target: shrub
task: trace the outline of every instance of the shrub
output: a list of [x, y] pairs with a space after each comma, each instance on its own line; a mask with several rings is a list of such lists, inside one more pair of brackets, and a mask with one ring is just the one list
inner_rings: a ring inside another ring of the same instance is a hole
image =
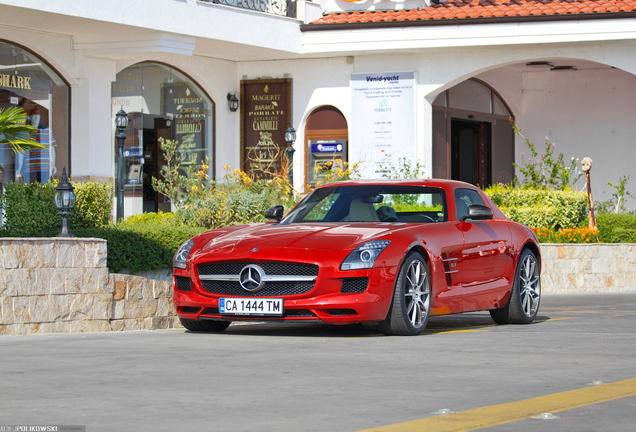
[[[58, 182], [42, 183], [20, 183], [10, 182], [5, 185], [5, 191], [0, 197], [0, 204], [4, 210], [4, 228], [11, 230], [17, 235], [22, 231], [35, 232], [61, 226], [61, 216], [57, 214], [54, 202], [55, 187]], [[110, 221], [113, 192], [113, 186], [109, 184], [86, 182], [73, 183], [75, 188], [76, 200], [75, 208], [69, 218], [71, 227], [99, 227], [107, 225]]]
[[4, 193], [0, 197], [0, 204], [3, 208], [4, 212], [4, 228], [18, 233], [22, 231], [31, 231], [61, 226], [61, 216], [58, 215], [54, 203], [54, 185], [50, 183], [18, 183], [10, 182], [5, 185]]
[[[565, 190], [573, 186], [584, 173], [577, 171], [578, 159], [572, 158], [569, 166], [565, 165], [563, 152], [555, 155], [556, 145], [549, 141], [549, 137], [545, 137], [545, 151], [540, 155], [531, 142], [521, 134], [521, 130], [516, 124], [514, 120], [510, 119], [513, 130], [516, 134], [524, 139], [527, 147], [529, 148], [531, 155], [526, 162], [522, 152], [522, 165], [513, 164], [517, 170], [521, 172], [524, 177], [521, 184], [525, 185], [529, 185], [535, 188], [541, 188]], [[515, 178], [515, 183], [519, 183], [519, 179]]]
[[595, 217], [599, 234], [599, 240], [603, 243], [636, 243], [636, 215], [630, 214], [600, 214]]
[[90, 182], [79, 182], [72, 185], [75, 187], [76, 201], [74, 209], [69, 219], [72, 226], [79, 227], [102, 227], [108, 225], [111, 220], [111, 215], [114, 192], [113, 184]]
[[[72, 233], [78, 237], [99, 238], [107, 240], [107, 266], [111, 272], [117, 272], [124, 268], [128, 269], [133, 273], [144, 271], [152, 271], [172, 268], [173, 255], [181, 244], [188, 239], [204, 231], [204, 229], [185, 226], [169, 222], [144, 221], [140, 222], [128, 220], [117, 225], [111, 224], [100, 227], [71, 227]], [[20, 229], [19, 236], [24, 237], [54, 237], [59, 233], [60, 227]], [[9, 230], [4, 227], [0, 231], [0, 237], [16, 236], [15, 230]]]
[[87, 228], [74, 230], [75, 236], [103, 238], [108, 241], [107, 248], [108, 252], [107, 265], [111, 272], [117, 272], [124, 268], [129, 269], [132, 274], [142, 271], [152, 271], [172, 268], [172, 259], [179, 246], [188, 239], [204, 231], [203, 229], [181, 225], [151, 222], [149, 223], [122, 223], [100, 228]]
[[580, 228], [568, 228], [556, 231], [551, 230], [548, 228], [532, 228], [540, 243], [596, 243], [600, 242], [599, 237], [599, 230], [592, 230], [588, 227], [582, 227]]
[[215, 193], [210, 194], [206, 200], [202, 200], [198, 205], [193, 205], [178, 211], [178, 216], [184, 224], [212, 229], [232, 225], [246, 224], [265, 221], [264, 212], [274, 203], [266, 193], [256, 193], [248, 190], [230, 187], [217, 188]]
[[510, 219], [535, 228], [549, 228], [553, 230], [576, 227], [586, 217], [587, 201], [587, 196], [585, 192], [578, 192], [570, 189], [560, 190], [539, 189], [531, 188], [514, 188], [501, 185], [494, 185], [484, 190], [484, 191], [502, 211]]

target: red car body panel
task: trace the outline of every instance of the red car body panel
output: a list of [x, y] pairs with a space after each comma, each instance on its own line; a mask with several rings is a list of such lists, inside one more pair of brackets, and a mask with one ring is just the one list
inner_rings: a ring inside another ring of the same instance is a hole
[[[322, 187], [365, 185], [371, 184], [419, 186], [442, 189], [446, 196], [448, 221], [434, 223], [366, 222], [294, 223], [290, 224], [264, 223], [229, 227], [206, 232], [193, 238], [194, 246], [187, 260], [186, 269], [174, 269], [174, 303], [179, 317], [188, 319], [265, 320], [319, 320], [334, 324], [381, 321], [387, 316], [400, 266], [408, 253], [415, 250], [429, 262], [432, 296], [431, 316], [502, 308], [510, 295], [520, 253], [525, 248], [531, 248], [540, 262], [540, 250], [534, 233], [525, 226], [509, 220], [484, 193], [472, 185], [450, 180], [339, 181]], [[276, 296], [284, 299], [284, 311], [309, 310], [313, 316], [255, 317], [229, 317], [214, 312], [219, 305], [219, 298], [233, 296], [209, 293], [203, 287], [197, 271], [200, 265], [224, 262], [255, 263], [274, 262], [318, 265], [318, 275], [314, 286], [308, 293]], [[494, 218], [490, 220], [458, 221], [454, 195], [456, 189], [477, 190], [485, 205], [492, 209]], [[392, 242], [379, 255], [372, 269], [341, 270], [341, 264], [356, 247], [367, 241], [382, 239]], [[368, 278], [368, 286], [364, 292], [342, 294], [343, 279]], [[179, 290], [176, 277], [189, 278], [192, 291]], [[351, 310], [356, 314], [340, 315], [334, 311]]]

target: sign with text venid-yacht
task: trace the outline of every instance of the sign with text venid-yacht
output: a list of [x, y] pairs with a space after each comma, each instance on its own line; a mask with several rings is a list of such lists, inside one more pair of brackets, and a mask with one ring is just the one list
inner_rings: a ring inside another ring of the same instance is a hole
[[383, 178], [382, 167], [397, 165], [400, 158], [405, 158], [410, 161], [415, 160], [415, 98], [416, 72], [371, 73], [352, 74], [350, 83], [352, 102], [352, 124], [350, 128], [350, 138], [349, 157], [351, 163], [359, 163], [362, 178]]

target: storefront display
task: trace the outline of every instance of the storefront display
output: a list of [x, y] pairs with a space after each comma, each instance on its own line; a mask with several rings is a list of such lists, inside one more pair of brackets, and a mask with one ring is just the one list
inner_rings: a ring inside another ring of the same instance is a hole
[[[125, 132], [127, 136], [124, 146], [125, 171], [124, 188], [124, 216], [160, 210], [166, 212], [171, 211], [172, 206], [167, 198], [155, 192], [152, 186], [152, 177], [160, 178], [161, 169], [166, 163], [160, 144], [161, 139], [178, 141], [176, 162], [185, 176], [189, 166], [199, 164], [207, 157], [214, 159], [214, 104], [204, 91], [187, 76], [175, 69], [163, 64], [146, 62], [131, 66], [118, 73], [116, 81], [112, 83], [112, 99], [113, 137], [115, 133], [114, 122], [116, 113], [122, 108], [128, 115], [130, 123]], [[210, 178], [214, 178], [213, 165], [211, 162], [208, 174]]]
[[22, 182], [48, 182], [50, 178], [61, 172], [63, 167], [70, 167], [69, 154], [69, 85], [41, 59], [26, 49], [7, 42], [0, 42], [0, 108], [21, 107], [27, 114], [27, 123], [37, 128], [37, 132], [32, 136], [33, 140], [45, 145], [45, 149], [34, 150], [23, 154], [14, 154], [9, 146], [0, 147], [0, 163], [4, 168], [4, 172], [0, 174], [0, 190], [3, 183], [11, 181]]

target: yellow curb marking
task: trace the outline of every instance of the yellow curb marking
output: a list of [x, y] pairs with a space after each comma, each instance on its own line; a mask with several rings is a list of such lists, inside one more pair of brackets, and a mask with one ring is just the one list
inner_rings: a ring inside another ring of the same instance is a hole
[[[459, 333], [480, 332], [488, 332], [492, 330], [476, 329], [458, 330], [440, 331], [438, 332], [431, 328], [430, 332], [436, 334], [444, 334]], [[424, 332], [426, 333], [426, 329]]]
[[369, 429], [360, 432], [465, 432], [528, 419], [541, 413], [554, 413], [636, 395], [636, 378], [611, 383], [577, 389], [519, 401], [490, 406], [406, 422]]

